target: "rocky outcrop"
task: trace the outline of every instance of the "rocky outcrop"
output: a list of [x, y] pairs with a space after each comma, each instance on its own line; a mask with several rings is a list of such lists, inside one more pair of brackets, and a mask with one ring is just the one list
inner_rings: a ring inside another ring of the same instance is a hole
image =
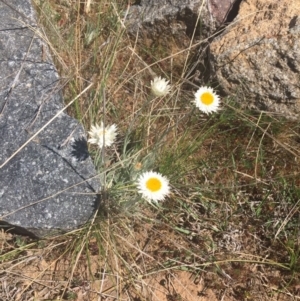
[[216, 77], [221, 87], [230, 95], [237, 94], [237, 99], [242, 105], [259, 110], [274, 112], [286, 117], [297, 118], [300, 112], [300, 15], [300, 1], [248, 0], [241, 3], [238, 15], [232, 24], [228, 26], [225, 32], [211, 43], [211, 63]]
[[79, 122], [62, 112], [42, 131], [38, 135], [34, 135], [64, 107], [63, 103], [60, 80], [49, 54], [48, 47], [41, 38], [40, 32], [35, 20], [33, 8], [29, 0], [0, 1], [0, 12], [1, 16], [0, 27], [0, 138], [0, 223], [8, 229], [17, 229], [38, 236], [44, 236], [74, 229], [87, 222], [93, 215], [98, 205], [97, 193], [99, 189], [99, 185], [94, 167], [88, 153], [85, 132]]

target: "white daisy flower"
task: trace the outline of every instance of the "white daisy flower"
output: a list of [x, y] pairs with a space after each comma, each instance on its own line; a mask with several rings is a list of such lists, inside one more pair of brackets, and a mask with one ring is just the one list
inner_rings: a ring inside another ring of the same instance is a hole
[[200, 87], [195, 94], [195, 98], [194, 102], [197, 107], [203, 112], [207, 114], [217, 111], [219, 107], [220, 101], [220, 97], [216, 94], [212, 88], [204, 86], [205, 87]]
[[142, 196], [143, 198], [149, 202], [153, 201], [156, 202], [164, 200], [164, 199], [170, 192], [169, 182], [167, 178], [156, 172], [150, 171], [149, 172], [144, 172], [142, 175], [141, 174], [137, 180], [137, 184], [138, 192], [143, 195]]
[[159, 96], [163, 96], [169, 93], [171, 88], [168, 81], [166, 79], [159, 77], [155, 77], [153, 81], [151, 81], [151, 89], [154, 94], [154, 95]]
[[88, 143], [95, 144], [99, 146], [99, 148], [111, 146], [115, 141], [117, 134], [117, 126], [114, 124], [110, 126], [106, 126], [105, 129], [102, 121], [100, 125], [100, 127], [97, 123], [95, 126], [91, 125], [91, 131], [88, 132], [90, 136], [90, 139], [88, 139]]

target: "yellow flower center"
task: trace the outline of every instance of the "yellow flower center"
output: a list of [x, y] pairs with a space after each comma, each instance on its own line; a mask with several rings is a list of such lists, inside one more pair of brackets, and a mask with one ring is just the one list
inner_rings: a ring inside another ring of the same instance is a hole
[[106, 130], [105, 129], [103, 130], [102, 128], [100, 131], [99, 129], [98, 135], [102, 137], [104, 135], [106, 135]]
[[214, 99], [213, 95], [211, 93], [207, 92], [206, 92], [202, 94], [200, 98], [201, 102], [206, 105], [211, 105], [213, 103]]
[[160, 190], [162, 186], [162, 184], [160, 180], [156, 178], [151, 178], [146, 181], [146, 184], [147, 190], [148, 188], [151, 192], [155, 192]]

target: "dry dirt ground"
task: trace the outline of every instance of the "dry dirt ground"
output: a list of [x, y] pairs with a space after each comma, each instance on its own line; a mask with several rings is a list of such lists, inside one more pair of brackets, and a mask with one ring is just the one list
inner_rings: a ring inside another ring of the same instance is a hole
[[[287, 285], [284, 270], [280, 271], [271, 265], [262, 263], [263, 259], [246, 253], [246, 250], [230, 254], [228, 252], [212, 254], [217, 257], [223, 256], [224, 260], [218, 260], [212, 263], [201, 257], [196, 244], [192, 244], [196, 255], [189, 256], [186, 250], [191, 247], [189, 242], [170, 231], [166, 231], [161, 227], [133, 226], [131, 235], [125, 236], [115, 241], [116, 247], [122, 253], [116, 254], [114, 250], [107, 250], [107, 260], [99, 262], [100, 249], [95, 239], [90, 240], [86, 249], [76, 257], [70, 247], [75, 247], [77, 238], [73, 235], [59, 239], [39, 242], [23, 251], [20, 246], [18, 255], [13, 253], [16, 238], [20, 242], [20, 238], [2, 232], [1, 239], [2, 250], [11, 248], [13, 260], [0, 264], [0, 300], [69, 300], [88, 301], [105, 300], [109, 301], [118, 300], [129, 300], [140, 301], [144, 300], [163, 301], [207, 301], [222, 300], [226, 301], [259, 300], [277, 300], [283, 301], [299, 300], [299, 286], [296, 281], [293, 285]], [[240, 233], [239, 239], [245, 240], [245, 233]], [[205, 247], [200, 241], [198, 245], [200, 249]]]

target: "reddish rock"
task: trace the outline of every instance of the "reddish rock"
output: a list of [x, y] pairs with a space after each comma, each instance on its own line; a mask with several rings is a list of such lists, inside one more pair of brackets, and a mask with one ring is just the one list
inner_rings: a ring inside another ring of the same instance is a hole
[[279, 114], [288, 117], [297, 118], [300, 112], [300, 87], [299, 83], [300, 73], [300, 1], [248, 0], [241, 3], [238, 15], [232, 24], [228, 26], [224, 33], [211, 43], [211, 62], [214, 73], [222, 88], [230, 95], [235, 94], [242, 105]]
[[233, 8], [234, 4], [241, 1], [242, 0], [208, 0], [207, 2], [208, 10], [210, 14], [216, 21], [218, 25], [219, 25], [223, 24], [226, 20], [226, 19]]

